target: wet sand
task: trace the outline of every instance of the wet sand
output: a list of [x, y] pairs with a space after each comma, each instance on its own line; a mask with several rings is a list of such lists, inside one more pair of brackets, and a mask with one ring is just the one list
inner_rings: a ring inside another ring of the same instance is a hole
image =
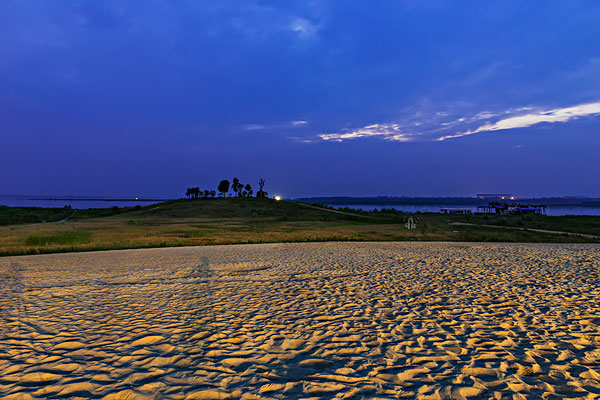
[[108, 399], [163, 398], [215, 399], [236, 398], [399, 398], [448, 399], [600, 398], [600, 245], [581, 245], [423, 243], [312, 243], [133, 250], [0, 258], [0, 398], [104, 398]]

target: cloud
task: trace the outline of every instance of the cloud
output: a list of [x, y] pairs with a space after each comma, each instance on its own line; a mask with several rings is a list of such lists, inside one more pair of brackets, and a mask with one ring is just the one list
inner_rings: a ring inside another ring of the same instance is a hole
[[412, 141], [411, 135], [401, 132], [401, 128], [399, 124], [393, 123], [388, 124], [374, 124], [342, 133], [333, 133], [319, 134], [318, 137], [325, 141], [341, 142], [345, 140], [377, 136], [385, 140], [404, 142]]
[[[457, 112], [437, 111], [432, 111], [428, 113], [411, 111], [394, 121], [368, 125], [355, 129], [342, 130], [341, 132], [316, 134], [317, 138], [323, 141], [341, 142], [354, 139], [374, 137], [384, 140], [400, 142], [421, 141], [442, 141], [480, 133], [524, 128], [543, 123], [564, 123], [577, 118], [600, 115], [600, 101], [572, 106], [550, 109], [534, 106], [524, 106], [498, 110], [475, 111], [461, 115]], [[411, 127], [407, 133], [405, 127]]]
[[[272, 43], [273, 38], [282, 39], [288, 44], [295, 44], [319, 39], [319, 32], [325, 23], [324, 17], [317, 7], [306, 5], [299, 8], [289, 7], [287, 3], [283, 5], [266, 5], [262, 2], [253, 0], [242, 2], [223, 0], [213, 7], [200, 6], [197, 14], [210, 17], [210, 21], [205, 21], [214, 36], [227, 36], [231, 33], [241, 33], [244, 40], [256, 43], [266, 41]], [[199, 3], [191, 0], [192, 4]]]
[[289, 26], [289, 29], [296, 33], [300, 38], [314, 38], [319, 30], [319, 27], [308, 20], [304, 18], [295, 18]]
[[288, 136], [288, 139], [292, 140], [296, 142], [305, 144], [309, 143], [313, 143], [313, 140], [309, 139], [309, 138], [294, 136]]
[[248, 125], [244, 125], [244, 129], [248, 131], [252, 131], [265, 129], [265, 126], [257, 124], [246, 124]]
[[263, 131], [284, 130], [292, 128], [299, 128], [309, 123], [305, 120], [293, 120], [293, 121], [274, 124], [265, 124], [249, 123], [242, 126], [245, 131], [259, 131], [259, 130]]
[[600, 102], [595, 102], [568, 107], [548, 110], [542, 110], [526, 114], [505, 118], [493, 123], [488, 123], [473, 130], [469, 130], [461, 133], [451, 134], [437, 138], [438, 141], [443, 141], [448, 139], [457, 138], [484, 132], [514, 129], [529, 127], [541, 123], [545, 123], [566, 122], [572, 119], [600, 114]]

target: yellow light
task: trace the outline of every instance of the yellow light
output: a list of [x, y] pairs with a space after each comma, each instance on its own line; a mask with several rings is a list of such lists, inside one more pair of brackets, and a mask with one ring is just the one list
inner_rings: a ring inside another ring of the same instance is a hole
[[512, 200], [515, 200], [515, 197], [513, 196], [512, 195], [510, 199]]
[[503, 197], [502, 195], [501, 199], [505, 199], [504, 195]]
[[276, 196], [273, 198], [277, 201], [280, 201], [281, 199], [281, 197], [280, 196]]

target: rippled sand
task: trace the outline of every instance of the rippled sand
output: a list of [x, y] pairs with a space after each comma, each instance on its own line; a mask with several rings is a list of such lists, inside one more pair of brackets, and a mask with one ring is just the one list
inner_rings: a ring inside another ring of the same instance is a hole
[[0, 258], [0, 398], [96, 398], [119, 399], [150, 398], [398, 398], [599, 398], [600, 394], [600, 246], [591, 245], [460, 244], [456, 243], [329, 243], [232, 246], [121, 251]]

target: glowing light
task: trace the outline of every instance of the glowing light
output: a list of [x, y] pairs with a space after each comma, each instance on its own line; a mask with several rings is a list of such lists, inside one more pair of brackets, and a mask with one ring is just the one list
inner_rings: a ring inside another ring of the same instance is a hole
[[276, 196], [273, 198], [277, 201], [280, 201], [281, 199], [281, 197], [280, 196]]
[[506, 198], [503, 196], [500, 198], [503, 200]]
[[512, 196], [511, 195], [510, 200], [515, 200], [515, 198], [516, 197]]
[[135, 200], [138, 200], [138, 197], [136, 197]]

